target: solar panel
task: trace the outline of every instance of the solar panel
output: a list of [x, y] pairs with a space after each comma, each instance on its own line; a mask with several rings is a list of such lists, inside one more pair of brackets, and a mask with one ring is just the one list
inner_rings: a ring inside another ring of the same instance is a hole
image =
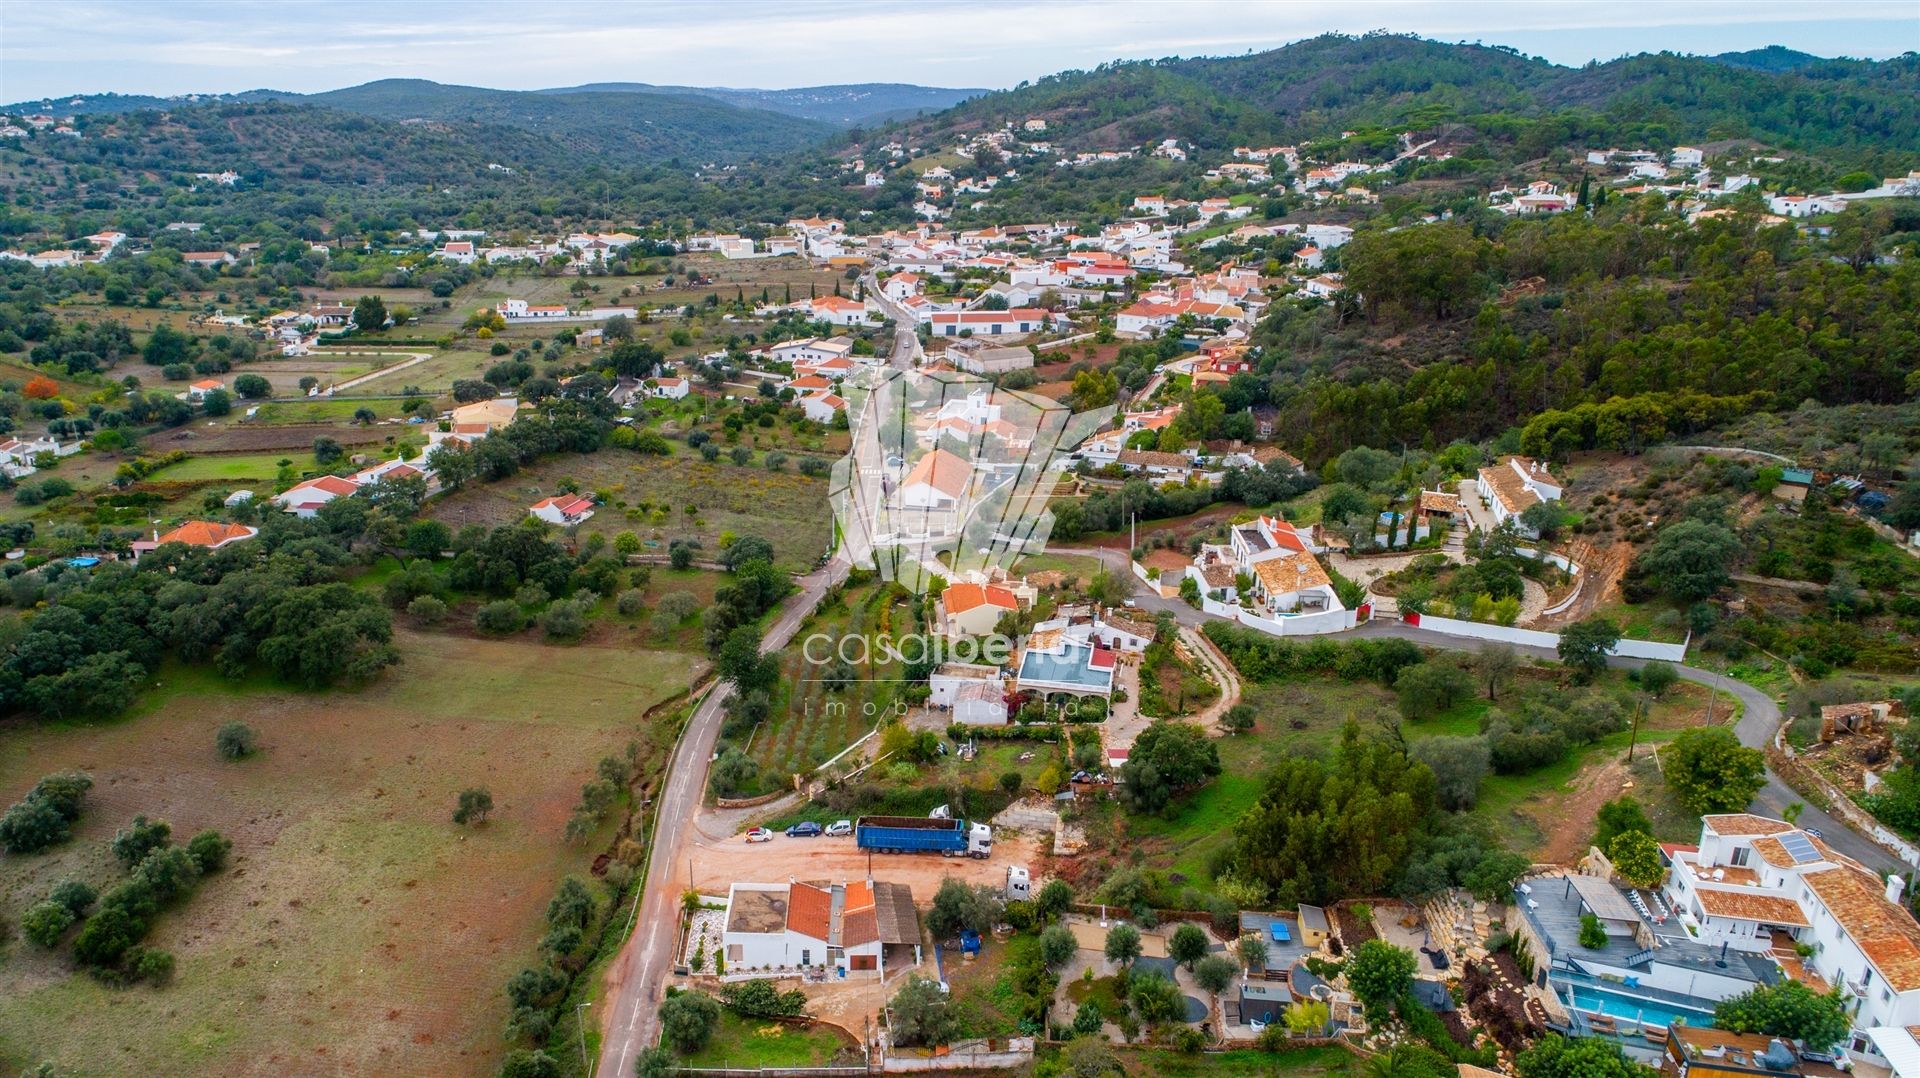
[[1819, 861], [1824, 859], [1807, 836], [1799, 831], [1790, 831], [1779, 836], [1779, 841], [1788, 854], [1800, 865]]

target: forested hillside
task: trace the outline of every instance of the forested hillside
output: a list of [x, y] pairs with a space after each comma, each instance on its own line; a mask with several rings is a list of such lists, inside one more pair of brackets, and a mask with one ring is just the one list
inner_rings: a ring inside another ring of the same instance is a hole
[[[1326, 458], [1354, 445], [1441, 446], [1456, 438], [1482, 439], [1523, 424], [1526, 451], [1559, 455], [1580, 448], [1638, 449], [1760, 410], [1791, 410], [1804, 401], [1896, 403], [1919, 391], [1920, 329], [1908, 313], [1920, 306], [1920, 269], [1909, 259], [1882, 266], [1871, 258], [1877, 243], [1910, 242], [1920, 225], [1915, 205], [1856, 211], [1829, 241], [1806, 245], [1789, 225], [1765, 225], [1756, 213], [1686, 225], [1656, 202], [1618, 201], [1586, 218], [1508, 219], [1492, 215], [1402, 231], [1362, 230], [1342, 254], [1354, 300], [1277, 308], [1255, 333], [1267, 350], [1265, 377], [1239, 387], [1280, 407], [1283, 428], [1301, 433], [1303, 454]], [[1522, 291], [1509, 285], [1540, 278]]]
[[957, 134], [1036, 117], [1048, 119], [1050, 140], [1069, 149], [1117, 148], [1173, 136], [1214, 152], [1238, 145], [1304, 141], [1366, 127], [1421, 131], [1462, 123], [1523, 159], [1572, 140], [1602, 144], [1672, 144], [1692, 140], [1752, 138], [1800, 149], [1842, 152], [1862, 167], [1873, 166], [1882, 151], [1905, 150], [1920, 141], [1920, 56], [1912, 54], [1880, 63], [1810, 58], [1804, 63], [1771, 53], [1742, 61], [1660, 54], [1574, 68], [1558, 67], [1505, 48], [1449, 44], [1383, 34], [1357, 38], [1329, 35], [1251, 56], [1114, 63], [1091, 71], [1061, 73], [1009, 91], [988, 94], [906, 128], [911, 137], [937, 145]]

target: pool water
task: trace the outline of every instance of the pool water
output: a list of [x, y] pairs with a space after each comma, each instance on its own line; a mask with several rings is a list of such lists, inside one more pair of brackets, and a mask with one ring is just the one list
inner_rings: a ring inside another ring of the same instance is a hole
[[1712, 1012], [1674, 1006], [1622, 995], [1589, 986], [1568, 986], [1573, 1008], [1583, 1011], [1608, 1015], [1617, 1019], [1664, 1027], [1677, 1023], [1695, 1027], [1712, 1026]]

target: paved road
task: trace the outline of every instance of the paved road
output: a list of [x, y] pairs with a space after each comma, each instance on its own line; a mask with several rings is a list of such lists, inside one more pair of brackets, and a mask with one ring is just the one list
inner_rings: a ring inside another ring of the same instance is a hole
[[[660, 798], [644, 893], [640, 900], [636, 928], [610, 969], [608, 995], [602, 1015], [603, 1042], [597, 1073], [612, 1076], [629, 1075], [637, 1053], [658, 1039], [657, 1009], [667, 982], [677, 928], [676, 907], [686, 881], [678, 872], [693, 841], [693, 820], [701, 805], [709, 762], [722, 724], [724, 703], [732, 691], [724, 682], [713, 689], [693, 714], [676, 748]], [[762, 641], [763, 653], [785, 647], [828, 589], [846, 577], [847, 565], [837, 558], [800, 581], [800, 590], [788, 599]]]
[[882, 290], [876, 275], [871, 271], [862, 279], [866, 293], [895, 325], [895, 345], [890, 357], [891, 366], [904, 370], [912, 370], [920, 351], [916, 321], [905, 309], [892, 301]]
[[[1743, 715], [1734, 730], [1744, 746], [1765, 750], [1783, 718], [1776, 702], [1755, 687], [1713, 672], [1679, 665], [1676, 672], [1684, 679], [1717, 689], [1740, 699]], [[1877, 872], [1909, 871], [1906, 866], [1886, 850], [1831, 815], [1807, 803], [1796, 822], [1820, 830], [1829, 846]], [[1369, 637], [1388, 636], [1410, 640], [1425, 647], [1458, 651], [1477, 651], [1481, 645], [1479, 641], [1423, 630], [1395, 620], [1376, 620], [1341, 635]], [[1804, 801], [1769, 768], [1766, 774], [1766, 782], [1753, 801], [1751, 811], [1774, 818], [1782, 818], [1787, 805]], [[1198, 626], [1211, 619], [1177, 599], [1164, 599], [1143, 587], [1133, 597], [1137, 607], [1151, 613], [1170, 612], [1181, 625]], [[1055, 548], [1051, 552], [1096, 557], [1116, 572], [1130, 572], [1130, 559], [1126, 551], [1103, 547]], [[1514, 646], [1516, 652], [1532, 658], [1558, 660], [1553, 649]], [[1645, 660], [1616, 658], [1609, 665], [1628, 669], [1643, 665]]]

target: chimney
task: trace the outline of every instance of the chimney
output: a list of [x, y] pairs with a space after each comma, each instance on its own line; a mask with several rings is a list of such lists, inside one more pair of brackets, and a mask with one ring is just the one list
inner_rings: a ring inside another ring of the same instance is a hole
[[1885, 896], [1890, 903], [1897, 905], [1901, 904], [1903, 892], [1906, 884], [1905, 878], [1896, 873], [1887, 876]]

